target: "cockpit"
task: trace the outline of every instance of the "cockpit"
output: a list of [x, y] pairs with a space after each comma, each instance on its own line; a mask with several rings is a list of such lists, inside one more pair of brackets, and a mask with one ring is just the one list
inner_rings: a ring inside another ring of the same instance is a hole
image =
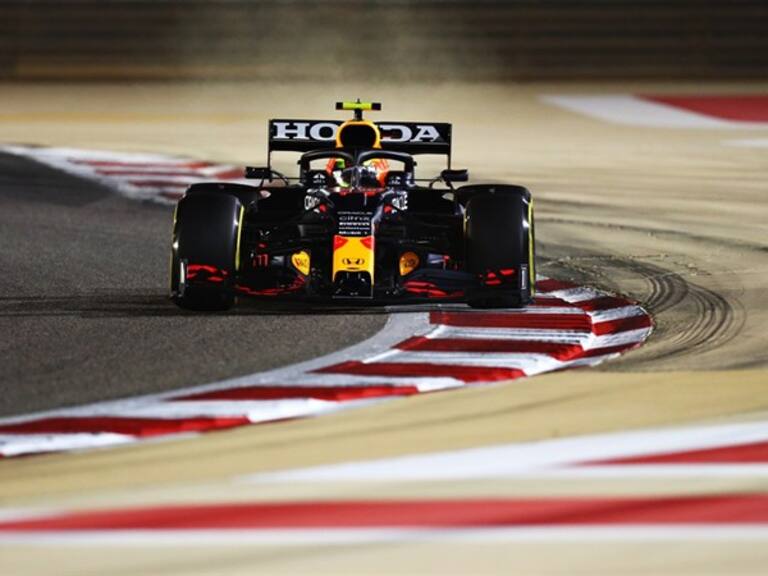
[[415, 162], [410, 154], [376, 149], [372, 150], [336, 150], [311, 151], [302, 155], [298, 163], [300, 168], [300, 181], [311, 187], [335, 187], [359, 189], [382, 188], [405, 188], [414, 185], [414, 174]]

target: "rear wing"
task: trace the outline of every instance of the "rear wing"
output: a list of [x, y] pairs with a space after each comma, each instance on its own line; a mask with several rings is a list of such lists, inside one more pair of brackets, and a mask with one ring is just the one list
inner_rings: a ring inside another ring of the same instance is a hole
[[[443, 155], [447, 157], [447, 164], [450, 169], [451, 162], [451, 131], [452, 127], [450, 123], [404, 122], [375, 122], [381, 133], [382, 149], [413, 154], [428, 154]], [[268, 162], [271, 167], [271, 155], [273, 151], [307, 152], [312, 150], [331, 149], [335, 148], [336, 133], [343, 120], [314, 120], [274, 119], [269, 121]]]

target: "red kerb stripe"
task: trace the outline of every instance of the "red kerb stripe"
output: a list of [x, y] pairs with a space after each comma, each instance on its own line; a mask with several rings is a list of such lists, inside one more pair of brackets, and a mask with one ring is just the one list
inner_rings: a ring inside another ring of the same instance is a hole
[[0, 432], [7, 433], [32, 434], [99, 433], [113, 433], [144, 437], [186, 432], [198, 432], [229, 428], [249, 424], [249, 420], [244, 417], [198, 417], [179, 419], [139, 418], [104, 416], [94, 416], [90, 417], [58, 417], [46, 418], [13, 424], [0, 425]]
[[768, 463], [768, 442], [758, 442], [754, 443], [735, 445], [713, 448], [670, 453], [642, 456], [615, 459], [593, 462], [589, 464], [606, 465], [620, 464], [625, 465], [658, 464], [725, 464], [734, 463], [738, 464], [759, 463]]
[[221, 400], [265, 400], [299, 398], [309, 398], [333, 401], [348, 401], [369, 398], [418, 394], [418, 388], [414, 386], [394, 386], [382, 384], [383, 385], [357, 386], [311, 387], [289, 386], [253, 386], [213, 391], [170, 398], [174, 401]]
[[534, 307], [574, 307], [574, 305], [560, 298], [555, 297], [551, 296], [545, 296], [537, 295], [534, 300], [529, 306]]
[[329, 528], [431, 527], [440, 528], [465, 527], [681, 524], [716, 524], [768, 523], [768, 496], [761, 495], [684, 497], [505, 499], [371, 501], [325, 501], [278, 503], [237, 503], [184, 505], [80, 512], [33, 519], [0, 522], [0, 532], [16, 531], [151, 530]]
[[209, 178], [213, 178], [217, 179], [228, 180], [240, 179], [244, 178], [244, 168], [228, 168], [216, 172], [212, 174]]
[[618, 308], [627, 306], [632, 304], [627, 300], [622, 298], [611, 296], [606, 296], [588, 300], [572, 303], [571, 305], [579, 308], [585, 311], [600, 311]]
[[652, 326], [652, 319], [647, 315], [638, 315], [594, 324], [592, 328], [592, 332], [597, 335], [602, 335], [616, 333], [650, 327]]
[[[133, 186], [141, 188], [185, 188], [190, 186], [190, 182], [181, 182], [162, 180], [127, 180], [128, 183]], [[200, 177], [200, 182], [206, 178]]]
[[643, 99], [684, 109], [696, 113], [726, 120], [749, 122], [768, 122], [768, 94], [754, 94], [752, 95], [729, 95], [725, 96], [709, 95], [690, 95], [668, 96], [650, 95], [642, 96]]
[[634, 348], [640, 346], [641, 342], [634, 342], [632, 343], [624, 344], [612, 346], [596, 348], [591, 348], [586, 350], [577, 357], [581, 358], [588, 358], [600, 356], [617, 353], [622, 353]]
[[97, 169], [96, 172], [101, 175], [106, 176], [128, 176], [151, 177], [179, 177], [202, 178], [208, 177], [206, 175], [196, 171], [149, 171], [137, 169]]
[[513, 379], [526, 375], [522, 370], [513, 368], [421, 363], [365, 363], [357, 361], [349, 361], [318, 369], [313, 372], [320, 373], [335, 373], [371, 376], [410, 377], [451, 377], [468, 383], [475, 382], [486, 382]]
[[520, 328], [537, 329], [564, 330], [583, 332], [589, 332], [591, 328], [591, 319], [585, 314], [549, 314], [498, 312], [459, 312], [433, 311], [430, 315], [430, 323], [462, 327]]
[[414, 337], [399, 343], [396, 347], [403, 350], [416, 351], [451, 352], [502, 353], [521, 353], [546, 354], [560, 360], [567, 360], [583, 354], [583, 348], [578, 344], [524, 340], [456, 338], [436, 338]]

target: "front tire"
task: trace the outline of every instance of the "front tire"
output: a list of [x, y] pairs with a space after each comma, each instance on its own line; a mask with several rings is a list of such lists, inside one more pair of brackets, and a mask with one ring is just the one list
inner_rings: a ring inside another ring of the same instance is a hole
[[238, 263], [236, 262], [240, 231], [242, 225], [243, 207], [237, 197], [227, 194], [196, 194], [183, 197], [176, 207], [171, 256], [171, 298], [178, 306], [185, 309], [205, 311], [222, 311], [231, 308], [235, 302], [234, 287]]
[[468, 270], [476, 275], [479, 283], [467, 293], [469, 306], [482, 308], [523, 307], [533, 300], [535, 273], [533, 205], [530, 193], [526, 188], [514, 186], [489, 186], [486, 190], [472, 195], [466, 203], [465, 220], [465, 245]]

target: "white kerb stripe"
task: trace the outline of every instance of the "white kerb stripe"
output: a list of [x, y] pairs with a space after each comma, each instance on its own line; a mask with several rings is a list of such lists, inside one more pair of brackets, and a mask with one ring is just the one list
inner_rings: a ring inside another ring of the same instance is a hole
[[62, 532], [0, 532], [0, 546], [34, 545], [39, 546], [78, 546], [163, 547], [167, 546], [276, 545], [294, 546], [307, 545], [334, 545], [391, 542], [413, 543], [417, 542], [448, 541], [489, 543], [498, 542], [636, 542], [697, 541], [727, 542], [736, 541], [763, 541], [768, 539], [768, 528], [762, 524], [725, 525], [721, 524], [702, 525], [680, 524], [672, 526], [657, 525], [615, 526], [606, 527], [598, 526], [540, 526], [424, 529], [396, 528], [375, 529], [367, 528], [344, 529], [326, 528], [321, 529], [159, 530], [117, 530]]

